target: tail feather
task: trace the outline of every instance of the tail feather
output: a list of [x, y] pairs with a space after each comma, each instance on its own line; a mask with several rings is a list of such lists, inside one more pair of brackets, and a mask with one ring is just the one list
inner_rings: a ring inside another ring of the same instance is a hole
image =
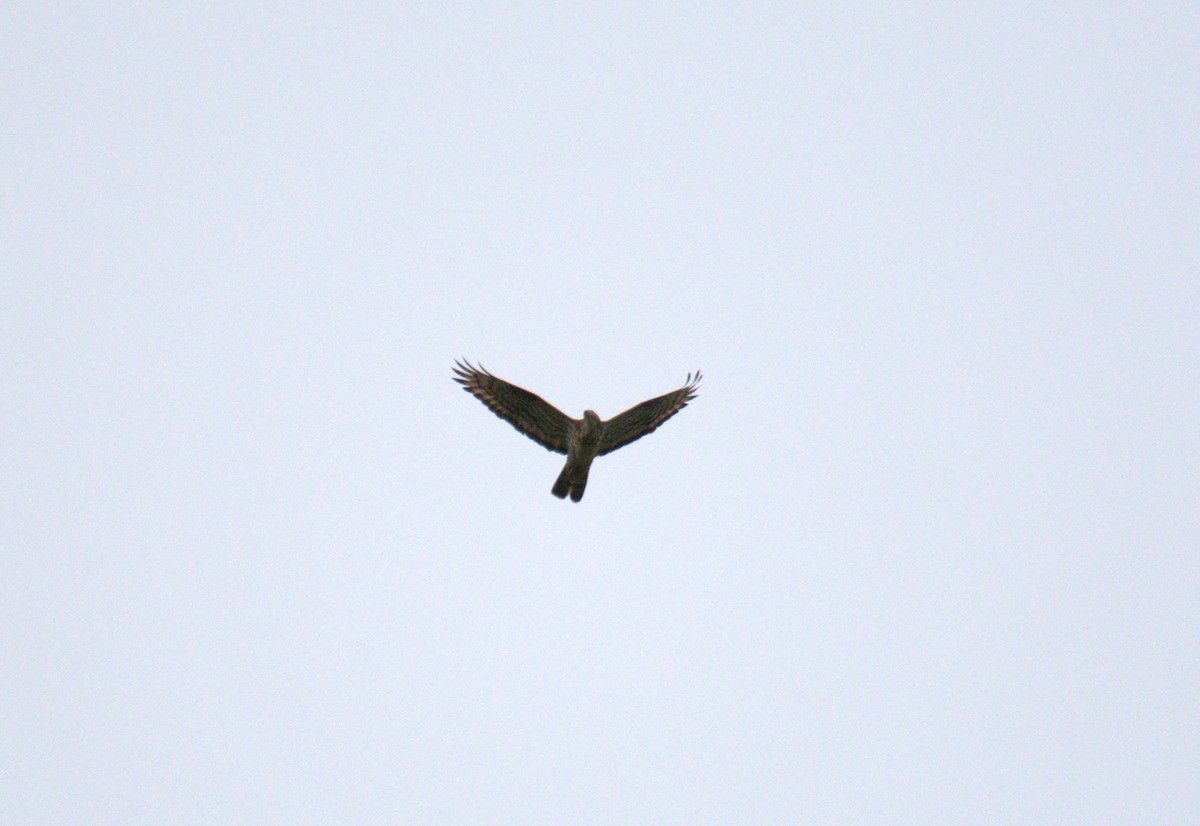
[[572, 501], [578, 502], [582, 499], [587, 482], [590, 464], [581, 466], [568, 461], [556, 481], [551, 491], [553, 495], [559, 498], [565, 498], [569, 495]]
[[563, 499], [567, 496], [570, 489], [570, 484], [567, 479], [566, 468], [560, 474], [552, 488], [552, 494], [558, 498]]

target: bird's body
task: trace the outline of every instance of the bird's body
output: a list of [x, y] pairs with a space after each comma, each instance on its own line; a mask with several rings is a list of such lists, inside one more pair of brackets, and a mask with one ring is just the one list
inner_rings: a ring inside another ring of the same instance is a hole
[[604, 425], [595, 411], [585, 410], [583, 420], [572, 420], [568, 438], [567, 461], [552, 489], [553, 495], [563, 499], [569, 494], [572, 500], [576, 502], [580, 501], [584, 493], [591, 464], [598, 452]]
[[582, 419], [572, 419], [535, 394], [511, 384], [465, 362], [456, 362], [455, 380], [497, 415], [510, 423], [519, 431], [548, 449], [567, 455], [567, 460], [551, 491], [555, 496], [580, 501], [585, 489], [591, 464], [595, 457], [615, 450], [653, 431], [693, 399], [702, 374], [688, 375], [687, 383], [680, 389], [640, 404], [604, 422], [593, 410], [586, 410]]

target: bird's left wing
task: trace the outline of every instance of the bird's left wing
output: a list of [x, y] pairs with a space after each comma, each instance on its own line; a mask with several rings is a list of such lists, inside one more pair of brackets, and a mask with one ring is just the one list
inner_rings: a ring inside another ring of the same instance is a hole
[[467, 362], [456, 362], [454, 379], [498, 416], [508, 422], [520, 432], [549, 450], [566, 454], [571, 419], [539, 396], [494, 376], [481, 367], [477, 368]]
[[652, 432], [687, 405], [696, 395], [698, 385], [702, 377], [698, 370], [694, 377], [689, 373], [686, 384], [679, 389], [659, 397], [643, 402], [605, 422], [597, 455], [607, 454]]

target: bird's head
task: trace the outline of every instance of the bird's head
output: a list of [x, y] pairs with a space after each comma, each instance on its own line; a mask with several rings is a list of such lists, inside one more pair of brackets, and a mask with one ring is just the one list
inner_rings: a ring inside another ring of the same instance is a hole
[[585, 422], [592, 426], [600, 425], [601, 420], [597, 413], [592, 410], [585, 410], [583, 415]]

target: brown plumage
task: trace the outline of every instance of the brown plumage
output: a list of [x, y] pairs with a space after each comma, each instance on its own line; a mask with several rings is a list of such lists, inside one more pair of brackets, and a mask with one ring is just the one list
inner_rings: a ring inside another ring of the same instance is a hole
[[551, 491], [556, 497], [581, 501], [592, 461], [596, 456], [605, 455], [652, 432], [695, 398], [701, 372], [689, 373], [684, 386], [672, 392], [641, 403], [604, 422], [594, 411], [586, 410], [582, 419], [572, 419], [537, 395], [494, 376], [481, 367], [476, 367], [465, 361], [455, 361], [454, 379], [499, 417], [507, 421], [522, 433], [549, 450], [567, 455], [567, 461]]

